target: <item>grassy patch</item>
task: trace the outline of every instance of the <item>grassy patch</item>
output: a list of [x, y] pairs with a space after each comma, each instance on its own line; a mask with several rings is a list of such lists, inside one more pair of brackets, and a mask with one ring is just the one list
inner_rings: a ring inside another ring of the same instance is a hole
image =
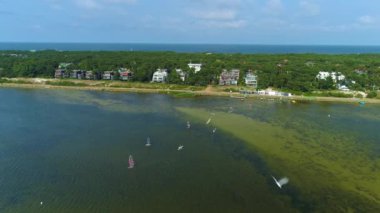
[[33, 84], [33, 82], [29, 81], [22, 80], [16, 79], [8, 80], [10, 79], [0, 79], [0, 83], [7, 83], [22, 84]]
[[114, 83], [110, 85], [110, 87], [121, 88], [134, 88], [149, 89], [168, 90], [187, 90], [196, 91], [203, 90], [206, 88], [204, 87], [195, 86], [183, 85], [172, 84], [152, 83], [143, 83], [133, 82], [129, 82], [127, 83]]
[[56, 86], [90, 86], [84, 83], [78, 83], [70, 81], [48, 81], [44, 84]]
[[177, 98], [193, 98], [199, 96], [199, 95], [193, 93], [187, 92], [174, 92], [172, 91], [168, 93], [170, 95]]
[[353, 96], [352, 94], [348, 94], [340, 92], [335, 92], [330, 91], [326, 92], [320, 92], [306, 93], [303, 95], [307, 96], [324, 97], [330, 97], [347, 98], [352, 98]]

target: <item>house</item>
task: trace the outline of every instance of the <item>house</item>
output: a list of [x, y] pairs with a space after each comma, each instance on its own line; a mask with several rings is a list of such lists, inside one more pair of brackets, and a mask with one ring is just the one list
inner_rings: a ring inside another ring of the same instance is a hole
[[334, 83], [338, 82], [336, 81], [341, 81], [345, 80], [345, 76], [339, 72], [332, 72], [320, 71], [316, 77], [317, 79], [321, 80], [325, 80], [329, 77], [331, 77]]
[[152, 78], [152, 82], [163, 83], [165, 83], [167, 79], [168, 73], [167, 74], [167, 69], [157, 69], [156, 73], [155, 71]]
[[219, 85], [237, 85], [239, 79], [240, 71], [241, 70], [235, 69], [230, 70], [232, 71], [224, 70], [223, 70], [220, 76], [219, 81]]
[[186, 73], [181, 69], [176, 69], [176, 71], [182, 81], [185, 81], [186, 75]]
[[71, 70], [70, 77], [70, 78], [77, 79], [84, 79], [85, 75], [85, 71], [79, 70], [73, 70], [72, 72]]
[[96, 76], [94, 72], [92, 71], [86, 71], [85, 74], [85, 79], [90, 80], [95, 80], [96, 78]]
[[113, 80], [114, 78], [114, 72], [112, 71], [105, 71], [102, 76], [102, 79], [105, 80]]
[[201, 71], [202, 64], [198, 64], [190, 63], [188, 65], [190, 69], [194, 69], [195, 73], [199, 72], [200, 71]]
[[55, 72], [55, 78], [63, 78], [67, 77], [67, 74], [65, 70], [63, 69], [56, 69]]
[[120, 68], [118, 72], [119, 72], [120, 76], [120, 80], [125, 81], [131, 80], [133, 77], [133, 73], [130, 69], [124, 68]]
[[252, 72], [250, 71], [246, 73], [245, 79], [245, 83], [247, 86], [251, 86], [255, 88], [257, 88], [257, 75], [256, 75]]

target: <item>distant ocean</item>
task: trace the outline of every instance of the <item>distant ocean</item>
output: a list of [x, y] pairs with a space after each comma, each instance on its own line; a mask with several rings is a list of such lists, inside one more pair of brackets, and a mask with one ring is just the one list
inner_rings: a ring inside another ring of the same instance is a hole
[[256, 45], [234, 44], [156, 44], [134, 43], [0, 43], [0, 50], [47, 50], [70, 51], [171, 51], [185, 53], [207, 52], [212, 53], [231, 53], [254, 54], [275, 54], [298, 53], [338, 54], [355, 54], [380, 53], [380, 46], [364, 46], [322, 45]]

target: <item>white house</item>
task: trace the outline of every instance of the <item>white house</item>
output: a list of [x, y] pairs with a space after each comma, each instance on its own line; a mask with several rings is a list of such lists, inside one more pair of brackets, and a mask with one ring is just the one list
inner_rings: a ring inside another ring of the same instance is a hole
[[152, 82], [162, 83], [166, 82], [168, 74], [167, 71], [167, 69], [157, 69], [156, 73], [155, 71], [152, 78]]
[[331, 77], [334, 83], [338, 82], [336, 81], [341, 81], [345, 80], [345, 76], [339, 72], [332, 72], [320, 71], [316, 77], [317, 79], [321, 80], [325, 80], [329, 77]]
[[102, 79], [105, 80], [113, 80], [114, 72], [112, 71], [104, 71], [103, 76], [102, 74]]
[[182, 81], [185, 81], [186, 75], [186, 73], [181, 69], [176, 69], [176, 71]]
[[196, 74], [198, 72], [201, 71], [202, 64], [198, 64], [190, 63], [188, 65], [190, 69], [194, 69]]
[[251, 86], [255, 88], [257, 88], [257, 75], [256, 75], [251, 72], [247, 72], [245, 78], [245, 83], [247, 86]]

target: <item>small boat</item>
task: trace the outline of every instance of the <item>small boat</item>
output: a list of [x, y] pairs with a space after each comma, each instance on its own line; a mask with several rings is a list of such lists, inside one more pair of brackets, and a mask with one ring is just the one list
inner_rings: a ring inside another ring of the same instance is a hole
[[129, 155], [129, 160], [128, 161], [129, 165], [128, 169], [130, 169], [134, 168], [135, 163], [134, 162], [132, 155]]
[[150, 136], [149, 138], [148, 136], [147, 141], [145, 145], [147, 147], [151, 146], [150, 140]]
[[212, 132], [215, 133], [216, 132], [216, 128], [214, 128]]
[[180, 145], [177, 150], [179, 151], [183, 149], [185, 147], [182, 145]]
[[359, 103], [361, 106], [365, 105], [365, 101], [359, 101]]
[[190, 129], [191, 127], [191, 125], [189, 121], [187, 121], [187, 128]]

